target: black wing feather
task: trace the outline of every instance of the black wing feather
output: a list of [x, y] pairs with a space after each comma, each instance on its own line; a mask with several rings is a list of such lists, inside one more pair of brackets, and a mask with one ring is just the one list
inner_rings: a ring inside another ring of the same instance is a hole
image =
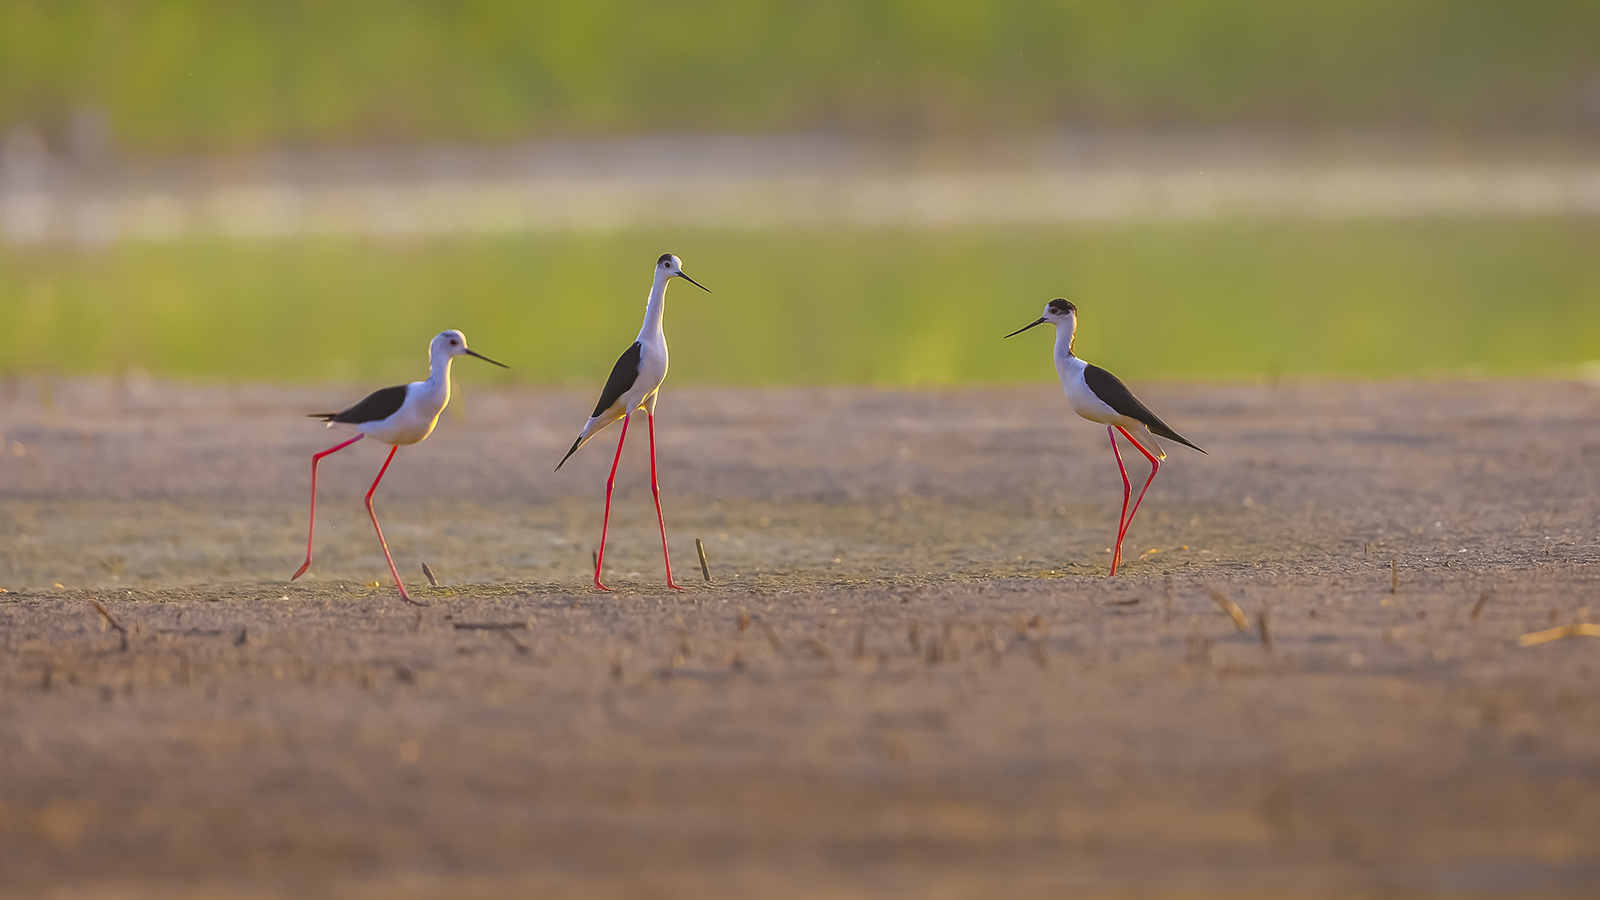
[[1203, 450], [1168, 426], [1139, 400], [1132, 393], [1116, 376], [1101, 368], [1091, 364], [1085, 364], [1084, 380], [1091, 391], [1117, 413], [1134, 419], [1144, 424], [1152, 434], [1183, 444], [1203, 453]]
[[608, 378], [592, 416], [597, 417], [614, 405], [636, 382], [641, 366], [642, 344], [637, 341], [620, 356]]
[[404, 403], [408, 392], [408, 386], [402, 385], [377, 390], [356, 404], [340, 412], [312, 414], [308, 417], [323, 419], [324, 421], [351, 424], [359, 424], [378, 421], [388, 418], [400, 410]]

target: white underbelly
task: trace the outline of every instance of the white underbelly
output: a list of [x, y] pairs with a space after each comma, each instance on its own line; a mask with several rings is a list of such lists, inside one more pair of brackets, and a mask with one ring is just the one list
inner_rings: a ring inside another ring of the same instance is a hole
[[395, 445], [404, 445], [415, 444], [427, 438], [436, 425], [439, 415], [443, 408], [436, 410], [423, 410], [403, 411], [383, 420], [363, 424], [357, 428], [362, 434], [386, 444]]
[[1136, 421], [1118, 413], [1087, 389], [1087, 385], [1075, 380], [1064, 385], [1065, 393], [1074, 411], [1080, 416], [1092, 422], [1109, 425], [1139, 426]]
[[668, 367], [668, 357], [664, 346], [654, 349], [647, 345], [641, 349], [640, 370], [633, 386], [622, 398], [624, 415], [644, 406], [659, 389], [665, 378]]

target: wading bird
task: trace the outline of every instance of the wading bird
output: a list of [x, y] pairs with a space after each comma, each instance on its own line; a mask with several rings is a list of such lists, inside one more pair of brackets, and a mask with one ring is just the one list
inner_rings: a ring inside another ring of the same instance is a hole
[[642, 327], [636, 340], [619, 358], [608, 378], [593, 413], [567, 453], [556, 467], [557, 471], [590, 438], [620, 418], [623, 423], [616, 453], [607, 482], [604, 518], [594, 577], [595, 589], [608, 591], [601, 578], [614, 482], [631, 415], [641, 408], [646, 412], [649, 432], [651, 487], [658, 515], [668, 586], [681, 590], [672, 578], [658, 485], [653, 418], [659, 389], [668, 371], [668, 351], [663, 329], [664, 299], [668, 281], [681, 277], [703, 290], [710, 291], [682, 271], [680, 258], [665, 253], [658, 259]]
[[469, 349], [463, 333], [457, 330], [447, 330], [436, 335], [429, 344], [430, 375], [427, 380], [378, 390], [342, 412], [312, 414], [308, 417], [324, 420], [329, 428], [338, 425], [352, 425], [359, 433], [354, 437], [312, 456], [310, 527], [305, 561], [289, 580], [296, 580], [311, 567], [315, 524], [317, 480], [317, 468], [321, 459], [368, 437], [393, 446], [365, 498], [365, 504], [402, 599], [409, 603], [422, 605], [409, 596], [394, 564], [373, 508], [373, 496], [399, 446], [421, 442], [431, 433], [450, 398], [450, 367], [454, 356], [469, 355], [502, 367], [506, 366]]
[[[1124, 497], [1117, 536], [1108, 576], [1115, 576], [1120, 565], [1123, 541], [1138, 507], [1166, 456], [1154, 436], [1170, 439], [1203, 453], [1202, 449], [1177, 433], [1152, 412], [1114, 375], [1075, 356], [1073, 350], [1078, 313], [1074, 304], [1064, 299], [1049, 301], [1041, 318], [1005, 337], [1010, 337], [1047, 322], [1056, 327], [1055, 362], [1062, 386], [1073, 410], [1087, 420], [1106, 425], [1124, 486]], [[1130, 511], [1131, 486], [1115, 438], [1118, 432], [1148, 459], [1152, 467], [1149, 477]], [[1144, 444], [1129, 430], [1144, 435]]]

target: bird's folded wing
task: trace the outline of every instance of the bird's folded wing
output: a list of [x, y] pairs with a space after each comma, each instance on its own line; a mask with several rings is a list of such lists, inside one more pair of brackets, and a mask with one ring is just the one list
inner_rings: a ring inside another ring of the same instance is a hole
[[332, 414], [318, 414], [314, 416], [332, 422], [352, 424], [358, 424], [383, 420], [398, 412], [405, 402], [409, 386], [402, 385], [381, 389], [372, 393], [356, 404], [338, 413]]
[[642, 344], [637, 341], [620, 356], [608, 378], [592, 416], [599, 417], [617, 403], [628, 390], [632, 388], [638, 377], [641, 365]]

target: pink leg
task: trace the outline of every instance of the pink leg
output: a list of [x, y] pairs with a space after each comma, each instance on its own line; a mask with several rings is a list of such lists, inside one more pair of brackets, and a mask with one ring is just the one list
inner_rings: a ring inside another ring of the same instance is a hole
[[365, 502], [368, 511], [401, 597], [406, 602], [421, 606], [426, 604], [413, 600], [409, 595], [406, 590], [391, 556], [377, 519], [373, 505], [373, 496], [399, 446], [394, 446], [366, 495]]
[[320, 460], [361, 440], [365, 435], [358, 435], [327, 450], [314, 454], [312, 464], [310, 522], [306, 559], [302, 565], [291, 577], [291, 581], [296, 580], [308, 570], [312, 564], [312, 549], [314, 536], [317, 486], [317, 470]]
[[594, 582], [596, 589], [609, 592], [611, 589], [604, 585], [600, 579], [609, 522], [609, 514], [615, 477], [618, 467], [629, 424], [631, 420], [631, 413], [623, 418], [624, 422], [612, 468], [608, 479], [601, 541], [596, 557], [596, 567], [594, 575]]
[[1124, 485], [1124, 498], [1119, 523], [1117, 540], [1113, 550], [1113, 555], [1108, 573], [1108, 577], [1115, 575], [1120, 564], [1121, 544], [1126, 522], [1129, 502], [1131, 495], [1131, 484], [1125, 470], [1124, 464], [1117, 446], [1115, 430], [1112, 426], [1108, 426], [1108, 434]]
[[1152, 466], [1151, 472], [1146, 482], [1121, 528], [1118, 540], [1119, 555], [1122, 542], [1142, 500], [1160, 468], [1160, 459], [1145, 448], [1130, 434], [1122, 426], [1117, 426], [1117, 430], [1147, 458]]
[[658, 516], [658, 523], [660, 527], [667, 580], [668, 586], [676, 591], [683, 589], [672, 580], [670, 559], [665, 532], [664, 523], [659, 496], [653, 422], [653, 412], [647, 412], [648, 418], [651, 470], [651, 485]]

